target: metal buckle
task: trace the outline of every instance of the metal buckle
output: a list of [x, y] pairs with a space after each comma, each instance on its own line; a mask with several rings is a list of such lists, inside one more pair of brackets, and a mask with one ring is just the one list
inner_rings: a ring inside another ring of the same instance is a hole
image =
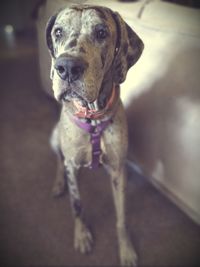
[[92, 154], [96, 156], [100, 155], [102, 152], [101, 150], [96, 150], [98, 151], [93, 151]]
[[98, 131], [96, 131], [96, 128], [92, 133], [92, 138], [99, 138], [100, 136], [100, 132]]

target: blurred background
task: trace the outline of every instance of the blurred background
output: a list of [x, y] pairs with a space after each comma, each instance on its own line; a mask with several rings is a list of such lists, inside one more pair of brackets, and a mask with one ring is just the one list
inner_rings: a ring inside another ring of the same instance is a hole
[[162, 1], [154, 0], [130, 1], [104, 0], [100, 1], [34, 0], [2, 0], [0, 6], [0, 146], [0, 212], [0, 261], [2, 266], [43, 265], [50, 266], [115, 266], [119, 264], [117, 256], [117, 243], [115, 231], [115, 216], [109, 180], [104, 170], [100, 169], [96, 172], [82, 169], [79, 180], [87, 221], [91, 223], [96, 242], [93, 253], [88, 256], [80, 255], [73, 250], [73, 220], [67, 193], [63, 198], [52, 199], [51, 191], [56, 171], [56, 159], [49, 145], [49, 138], [52, 130], [59, 117], [60, 108], [52, 97], [51, 82], [49, 78], [50, 59], [45, 42], [45, 26], [49, 17], [62, 7], [75, 3], [86, 3], [107, 6], [119, 12], [125, 20], [144, 41], [145, 47], [142, 57], [129, 72], [126, 80], [121, 87], [121, 95], [128, 118], [130, 143], [127, 164], [128, 178], [127, 201], [127, 220], [132, 240], [139, 255], [139, 266], [199, 266], [200, 262], [198, 247], [200, 247], [200, 134], [200, 8], [200, 1]]

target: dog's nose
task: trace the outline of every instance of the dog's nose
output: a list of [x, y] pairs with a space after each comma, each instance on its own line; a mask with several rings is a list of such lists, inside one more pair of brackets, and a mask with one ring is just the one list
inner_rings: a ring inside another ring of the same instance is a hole
[[56, 61], [55, 65], [55, 69], [56, 69], [59, 76], [62, 80], [67, 80], [67, 78], [69, 82], [72, 82], [78, 80], [84, 72], [86, 66], [85, 62], [81, 59], [77, 58], [59, 57]]

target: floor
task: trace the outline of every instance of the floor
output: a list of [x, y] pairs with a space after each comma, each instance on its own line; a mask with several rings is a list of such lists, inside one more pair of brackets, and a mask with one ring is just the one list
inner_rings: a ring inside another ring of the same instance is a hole
[[[41, 87], [38, 67], [36, 36], [21, 36], [10, 46], [5, 42], [0, 44], [0, 123], [1, 127], [0, 136], [0, 177], [0, 258], [1, 266], [117, 266], [119, 263], [117, 251], [117, 242], [115, 230], [115, 216], [108, 176], [101, 168], [95, 173], [86, 169], [82, 170], [80, 180], [80, 187], [88, 221], [95, 237], [95, 244], [93, 252], [88, 255], [81, 255], [73, 250], [73, 224], [68, 195], [55, 199], [51, 195], [51, 190], [55, 175], [56, 167], [55, 157], [49, 146], [49, 137], [59, 114], [58, 109], [54, 101], [46, 96]], [[178, 266], [183, 267], [200, 266], [199, 248], [200, 244], [200, 228], [159, 192], [143, 177], [135, 173], [128, 165], [127, 215], [127, 221], [130, 235], [139, 256], [139, 266], [150, 267]]]

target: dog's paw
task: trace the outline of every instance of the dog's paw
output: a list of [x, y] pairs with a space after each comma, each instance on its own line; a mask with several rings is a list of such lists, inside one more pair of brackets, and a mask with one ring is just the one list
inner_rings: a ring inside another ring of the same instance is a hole
[[80, 221], [80, 220], [76, 222], [75, 227], [75, 231], [74, 244], [75, 250], [76, 250], [84, 254], [88, 253], [92, 250], [93, 240], [91, 233], [89, 230], [82, 221]]
[[62, 179], [59, 180], [55, 182], [53, 187], [52, 190], [52, 196], [54, 197], [58, 197], [64, 194], [66, 188], [66, 184], [64, 179], [60, 180]]
[[120, 258], [121, 266], [127, 266], [136, 267], [137, 265], [137, 255], [128, 237], [121, 241], [120, 246]]

